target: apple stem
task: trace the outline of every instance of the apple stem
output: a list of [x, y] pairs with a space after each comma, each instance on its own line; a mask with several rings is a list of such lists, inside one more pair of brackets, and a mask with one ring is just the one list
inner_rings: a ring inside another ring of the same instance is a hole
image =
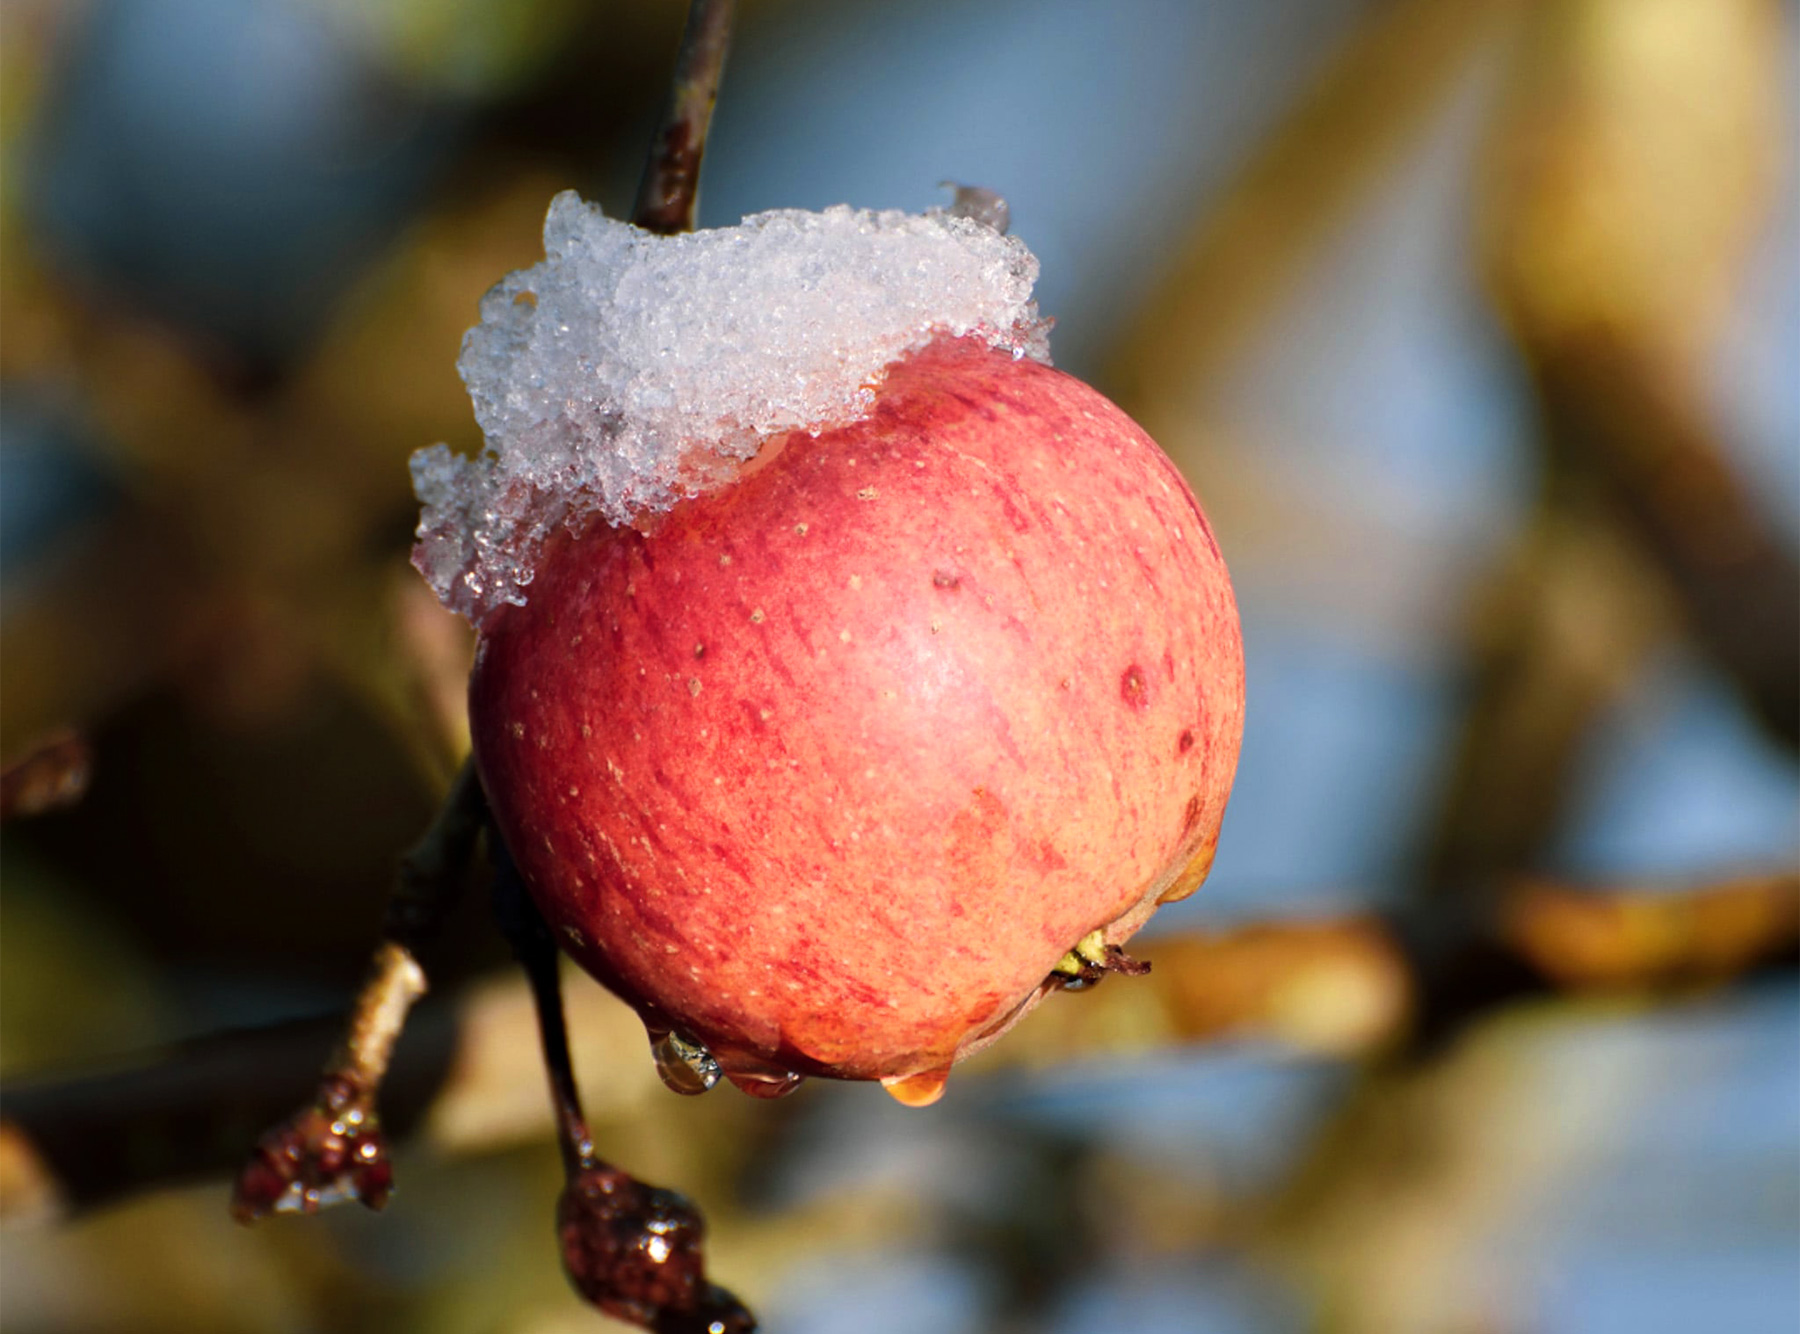
[[661, 1334], [749, 1334], [757, 1328], [755, 1318], [729, 1291], [706, 1280], [703, 1253], [704, 1223], [698, 1211], [680, 1194], [643, 1183], [597, 1156], [580, 1099], [568, 1043], [557, 946], [496, 829], [490, 831], [495, 917], [530, 982], [565, 1174], [565, 1186], [557, 1205], [557, 1226], [566, 1274], [580, 1295], [604, 1312]]
[[666, 235], [690, 231], [694, 229], [699, 175], [734, 17], [735, 0], [691, 0], [666, 113], [651, 150], [633, 210], [633, 222], [642, 229]]
[[531, 989], [556, 1126], [566, 1174], [571, 1175], [593, 1167], [597, 1162], [573, 1072], [559, 972], [559, 952], [548, 926], [529, 895], [506, 847], [495, 831], [491, 833], [490, 857], [494, 865], [494, 917], [528, 980]]

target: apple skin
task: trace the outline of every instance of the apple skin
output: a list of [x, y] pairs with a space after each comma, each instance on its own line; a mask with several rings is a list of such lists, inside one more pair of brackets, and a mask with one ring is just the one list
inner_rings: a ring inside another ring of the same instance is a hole
[[523, 607], [504, 607], [483, 628], [470, 691], [475, 759], [500, 829], [563, 949], [640, 1011], [653, 1033], [671, 1029], [707, 1045], [739, 1087], [783, 1089], [788, 1074], [883, 1080], [905, 1101], [929, 1102], [953, 1061], [987, 1043], [1053, 986], [1046, 977], [1076, 941], [1100, 927], [1115, 944], [1206, 876], [1236, 764], [1243, 716], [1242, 645], [1227, 569], [1195, 497], [1155, 442], [1098, 392], [1055, 370], [966, 339], [942, 338], [891, 367], [868, 418], [842, 429], [775, 440], [732, 484], [677, 506], [649, 533], [598, 525], [545, 551]]

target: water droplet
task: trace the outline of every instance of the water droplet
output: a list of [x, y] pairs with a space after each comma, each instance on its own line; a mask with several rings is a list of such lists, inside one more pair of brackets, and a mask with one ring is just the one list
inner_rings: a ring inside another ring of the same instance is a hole
[[770, 1070], [766, 1072], [754, 1071], [733, 1071], [726, 1074], [735, 1087], [748, 1096], [760, 1099], [776, 1099], [792, 1094], [804, 1081], [803, 1076], [792, 1072]]
[[658, 1075], [669, 1089], [685, 1096], [695, 1096], [705, 1093], [716, 1085], [722, 1075], [719, 1064], [705, 1046], [673, 1031], [652, 1036], [652, 1051]]
[[939, 1100], [944, 1093], [950, 1071], [948, 1067], [901, 1076], [892, 1076], [882, 1079], [882, 1086], [893, 1098], [904, 1106], [918, 1108], [929, 1106]]

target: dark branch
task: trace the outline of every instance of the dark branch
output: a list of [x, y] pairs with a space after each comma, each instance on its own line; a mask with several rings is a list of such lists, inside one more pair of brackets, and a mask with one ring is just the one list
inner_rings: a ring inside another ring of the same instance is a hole
[[736, 0], [692, 0], [684, 32], [667, 111], [651, 150], [633, 212], [633, 220], [638, 227], [664, 235], [692, 231], [695, 220], [699, 175], [732, 25]]
[[435, 933], [461, 894], [487, 805], [471, 760], [464, 765], [428, 831], [402, 860], [381, 943], [374, 952], [369, 977], [357, 997], [339, 1046], [328, 1063], [313, 1098], [262, 1135], [236, 1183], [232, 1203], [233, 1216], [248, 1224], [272, 1212], [311, 1212], [338, 1201], [357, 1200], [375, 1210], [384, 1206], [394, 1184], [377, 1100], [410, 1009], [427, 991], [426, 975], [413, 954], [414, 946]]
[[402, 858], [395, 890], [389, 902], [384, 923], [384, 937], [414, 950], [437, 933], [450, 910], [460, 898], [486, 818], [486, 799], [472, 760], [464, 762], [433, 822], [417, 844]]
[[681, 1195], [643, 1183], [597, 1156], [580, 1100], [569, 1049], [555, 942], [495, 830], [489, 833], [495, 870], [495, 914], [530, 982], [567, 1184], [557, 1206], [557, 1228], [565, 1270], [581, 1296], [608, 1314], [662, 1334], [749, 1334], [757, 1328], [754, 1318], [730, 1292], [706, 1279], [703, 1254], [704, 1224], [699, 1212]]
[[[68, 1078], [10, 1079], [4, 1094], [4, 1123], [31, 1150], [36, 1171], [54, 1183], [54, 1202], [60, 1212], [77, 1212], [113, 1203], [140, 1190], [216, 1175], [242, 1162], [245, 1148], [262, 1128], [318, 1093], [317, 1055], [343, 1033], [345, 1016], [334, 1015], [261, 1028], [211, 1034], [158, 1053], [151, 1062]], [[383, 1122], [390, 1137], [410, 1135], [442, 1094], [459, 1037], [460, 1016], [447, 1006], [425, 1007], [410, 1026], [383, 1086]], [[0, 1215], [10, 1216], [22, 1204], [0, 1189]]]

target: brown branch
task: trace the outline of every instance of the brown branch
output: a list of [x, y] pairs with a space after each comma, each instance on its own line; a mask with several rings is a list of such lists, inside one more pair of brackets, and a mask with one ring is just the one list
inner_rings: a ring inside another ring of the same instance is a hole
[[[1516, 881], [1487, 915], [1445, 902], [1422, 903], [1397, 920], [1371, 915], [1264, 924], [1139, 942], [1155, 971], [1051, 1002], [972, 1064], [972, 1071], [1057, 1064], [1074, 1057], [1253, 1037], [1350, 1059], [1390, 1051], [1410, 1041], [1432, 1045], [1487, 1015], [1521, 1002], [1598, 995], [1674, 998], [1800, 963], [1800, 877], [1783, 873], [1666, 891], [1625, 888], [1603, 892], [1536, 881]], [[307, 1055], [329, 1042], [334, 1020], [201, 1039], [141, 1068], [68, 1080], [9, 1083], [0, 1125], [0, 1217], [41, 1215], [48, 1198], [77, 1211], [164, 1183], [226, 1169], [241, 1151], [244, 1134], [305, 1096]], [[536, 1068], [533, 1011], [525, 986], [494, 983], [422, 1009], [388, 1069], [382, 1112], [390, 1135], [414, 1134], [448, 1153], [541, 1137], [549, 1126]], [[652, 1108], [667, 1094], [655, 1073], [637, 1016], [591, 984], [574, 989], [576, 1058], [607, 1077], [583, 1090], [589, 1108], [612, 1118]]]
[[1538, 971], [1549, 990], [1565, 992], [1667, 991], [1720, 985], [1763, 963], [1792, 958], [1800, 936], [1800, 876], [1783, 875], [1737, 880], [1684, 895], [1580, 894], [1545, 881], [1524, 880], [1504, 904], [1497, 926], [1497, 937]]
[[1667, 599], [1620, 526], [1587, 490], [1559, 478], [1552, 483], [1515, 556], [1497, 575], [1475, 619], [1469, 693], [1448, 781], [1442, 786], [1421, 882], [1431, 893], [1449, 897], [1489, 888], [1494, 880], [1536, 864], [1561, 825], [1580, 774], [1575, 762], [1598, 719], [1631, 685], [1649, 652], [1670, 633]]
[[1784, 126], [1780, 108], [1780, 20], [1768, 7], [1694, 4], [1681, 42], [1665, 41], [1659, 17], [1641, 5], [1601, 5], [1579, 26], [1550, 5], [1535, 9], [1514, 58], [1508, 95], [1490, 138], [1482, 252], [1492, 294], [1534, 377], [1552, 467], [1593, 487], [1679, 601], [1694, 640], [1725, 670], [1767, 729], [1791, 749], [1800, 747], [1800, 558], [1736, 468], [1704, 389], [1713, 336], [1741, 281], [1752, 245], [1767, 227]]
[[394, 1185], [378, 1101], [399, 1038], [412, 1007], [427, 991], [426, 977], [412, 950], [433, 934], [460, 895], [487, 809], [472, 761], [465, 763], [430, 828], [403, 860], [384, 928], [384, 939], [374, 952], [369, 977], [359, 992], [337, 1048], [310, 1099], [262, 1135], [233, 1187], [232, 1213], [246, 1224], [273, 1212], [311, 1212], [343, 1200], [357, 1200], [374, 1210], [384, 1206]]
[[699, 175], [734, 16], [735, 0], [692, 0], [673, 79], [669, 104], [646, 166], [633, 212], [633, 222], [641, 228], [664, 235], [692, 231], [695, 219]]
[[1066, 1004], [1046, 1005], [975, 1062], [976, 1069], [1057, 1064], [1077, 1055], [1255, 1038], [1318, 1054], [1360, 1058], [1404, 1048], [1424, 1054], [1498, 1009], [1530, 1001], [1602, 995], [1674, 998], [1773, 968], [1792, 970], [1800, 961], [1800, 877], [1787, 872], [1669, 891], [1569, 887], [1541, 880], [1516, 880], [1498, 895], [1492, 913], [1458, 900], [1422, 900], [1395, 916], [1362, 915], [1305, 922], [1275, 922], [1139, 942], [1139, 955], [1154, 967], [1149, 977], [1109, 983]]
[[1723, 668], [1767, 730], [1791, 749], [1800, 749], [1800, 560], [1728, 461], [1728, 452], [1694, 395], [1647, 349], [1606, 329], [1529, 349], [1549, 430], [1556, 445], [1592, 472], [1631, 533], [1675, 594], [1695, 641]]
[[607, 1314], [661, 1334], [754, 1334], [756, 1320], [731, 1292], [707, 1280], [703, 1255], [704, 1223], [697, 1209], [679, 1194], [649, 1185], [602, 1159], [595, 1149], [573, 1072], [555, 940], [495, 831], [495, 912], [529, 984], [566, 1181], [555, 1212], [565, 1273], [583, 1298]]

